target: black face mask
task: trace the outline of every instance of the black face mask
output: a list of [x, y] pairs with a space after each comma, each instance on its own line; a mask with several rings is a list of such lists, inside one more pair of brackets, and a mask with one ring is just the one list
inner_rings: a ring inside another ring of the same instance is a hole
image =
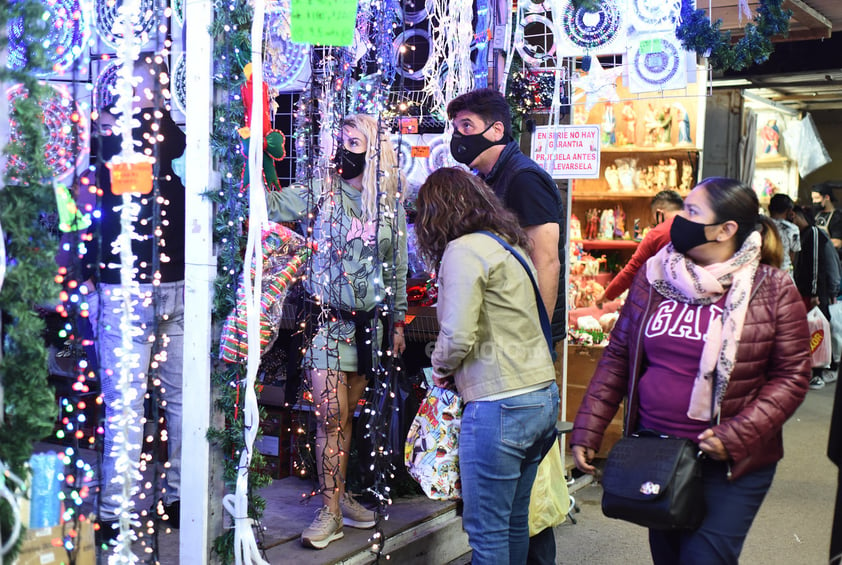
[[360, 176], [364, 171], [366, 163], [366, 152], [360, 153], [354, 153], [349, 151], [343, 147], [339, 147], [333, 162], [337, 165], [340, 176], [345, 180], [349, 180]]
[[705, 233], [705, 227], [718, 225], [723, 222], [716, 222], [709, 224], [705, 224], [691, 221], [679, 215], [676, 215], [670, 229], [670, 235], [671, 241], [676, 251], [680, 253], [685, 254], [694, 248], [714, 240], [708, 240]]
[[497, 122], [493, 122], [481, 133], [469, 135], [463, 135], [454, 130], [450, 144], [451, 153], [454, 159], [458, 162], [469, 166], [482, 153], [489, 148], [498, 145], [504, 145], [508, 143], [505, 136], [500, 140], [495, 142], [487, 139], [483, 135]]

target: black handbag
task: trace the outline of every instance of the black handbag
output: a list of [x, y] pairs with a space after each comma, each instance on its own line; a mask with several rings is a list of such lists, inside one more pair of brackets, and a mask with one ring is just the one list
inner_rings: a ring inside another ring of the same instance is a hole
[[699, 527], [706, 513], [702, 477], [702, 455], [697, 445], [687, 439], [656, 435], [635, 434], [620, 439], [613, 447], [604, 465], [602, 481], [603, 490], [602, 509], [606, 516], [627, 521], [655, 530], [693, 530]]

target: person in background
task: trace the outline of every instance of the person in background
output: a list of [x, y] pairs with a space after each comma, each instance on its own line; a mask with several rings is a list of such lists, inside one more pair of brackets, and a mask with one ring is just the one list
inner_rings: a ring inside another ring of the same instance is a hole
[[842, 214], [837, 214], [835, 204], [837, 200], [833, 192], [833, 188], [830, 184], [824, 183], [812, 187], [811, 191], [811, 195], [815, 220], [815, 225], [827, 233], [837, 253], [842, 253]]
[[768, 207], [769, 215], [775, 223], [782, 240], [784, 251], [781, 269], [791, 274], [796, 255], [801, 250], [800, 237], [800, 230], [791, 220], [793, 215], [794, 203], [788, 195], [784, 194], [776, 194], [771, 197]]
[[[140, 420], [129, 425], [125, 443], [132, 461], [140, 461], [145, 398], [152, 390], [152, 382], [157, 381], [160, 393], [154, 395], [166, 415], [168, 459], [162, 505], [156, 504], [154, 512], [167, 519], [170, 526], [180, 528], [180, 482], [182, 423], [182, 372], [184, 321], [184, 274], [185, 190], [183, 182], [174, 169], [174, 162], [184, 155], [186, 136], [172, 119], [166, 102], [157, 95], [163, 88], [161, 80], [167, 71], [163, 56], [143, 53], [135, 63], [135, 75], [139, 77], [134, 103], [136, 124], [132, 132], [137, 151], [156, 159], [153, 193], [132, 194], [132, 203], [138, 206], [131, 249], [134, 259], [134, 276], [139, 285], [139, 296], [135, 297], [131, 354], [138, 355], [137, 368], [130, 369], [130, 407]], [[118, 439], [122, 436], [121, 418], [120, 362], [128, 357], [122, 346], [121, 307], [123, 300], [119, 256], [111, 245], [120, 237], [122, 196], [114, 192], [106, 163], [121, 153], [121, 136], [113, 129], [114, 117], [105, 110], [100, 117], [96, 152], [103, 161], [97, 171], [97, 185], [102, 193], [100, 204], [101, 218], [90, 228], [102, 243], [90, 245], [87, 262], [91, 267], [89, 285], [96, 285], [96, 297], [90, 301], [99, 363], [105, 418], [101, 490], [100, 494], [97, 538], [98, 544], [108, 544], [118, 536], [119, 500], [124, 488], [118, 482]]]
[[596, 303], [599, 305], [606, 301], [612, 301], [619, 297], [624, 291], [628, 289], [636, 273], [647, 260], [670, 242], [670, 230], [674, 217], [683, 208], [683, 201], [679, 193], [673, 190], [662, 190], [653, 197], [650, 206], [651, 212], [657, 223], [644, 237], [624, 268], [614, 277], [602, 295], [596, 297]]
[[[530, 241], [529, 255], [538, 273], [537, 281], [546, 310], [550, 316], [554, 343], [564, 339], [567, 325], [566, 292], [561, 267], [567, 244], [561, 230], [562, 220], [566, 215], [558, 187], [548, 173], [536, 163], [521, 152], [519, 143], [511, 137], [511, 111], [508, 103], [502, 93], [486, 87], [466, 93], [451, 100], [447, 107], [447, 114], [454, 127], [450, 150], [454, 160], [476, 170], [507, 208], [516, 214]], [[530, 563], [537, 565], [555, 565], [556, 551], [553, 529], [546, 528], [530, 539]]]
[[829, 565], [842, 565], [842, 387], [837, 386], [835, 391], [829, 433], [827, 452], [828, 457], [837, 467], [837, 487], [831, 532]]
[[643, 429], [694, 440], [704, 454], [703, 477], [707, 514], [696, 531], [648, 531], [653, 564], [737, 564], [749, 528], [773, 480], [777, 463], [783, 455], [782, 426], [804, 400], [810, 377], [810, 340], [804, 305], [790, 276], [768, 264], [780, 260], [779, 249], [767, 248], [768, 239], [759, 232], [759, 202], [752, 188], [730, 178], [707, 178], [686, 196], [683, 211], [672, 221], [671, 242], [647, 262], [646, 269], [638, 273], [574, 421], [571, 442], [575, 464], [583, 473], [595, 473], [593, 461], [607, 427], [625, 396], [628, 413], [628, 434]]
[[437, 314], [440, 329], [432, 357], [433, 378], [436, 385], [458, 390], [464, 402], [459, 443], [459, 464], [464, 505], [463, 526], [468, 535], [473, 564], [526, 563], [529, 543], [528, 516], [531, 490], [540, 461], [556, 439], [555, 425], [560, 402], [552, 358], [538, 315], [539, 299], [525, 267], [513, 254], [483, 230], [495, 233], [521, 253], [533, 274], [535, 270], [528, 256], [529, 238], [519, 225], [516, 216], [508, 211], [481, 180], [459, 169], [445, 167], [432, 173], [418, 191], [416, 225], [419, 248], [432, 265], [439, 265]]
[[[835, 290], [840, 286], [840, 272], [838, 255], [825, 231], [816, 227], [809, 209], [795, 207], [792, 214], [793, 221], [800, 231], [802, 247], [794, 265], [793, 278], [807, 310], [817, 306], [829, 321], [830, 319], [829, 305], [837, 301]], [[833, 361], [828, 369], [813, 368], [810, 389], [821, 389], [827, 384], [837, 380], [838, 363]]]
[[323, 504], [314, 520], [301, 534], [302, 545], [319, 549], [344, 536], [343, 525], [358, 528], [370, 528], [376, 525], [376, 514], [359, 503], [345, 488], [354, 411], [377, 364], [377, 346], [389, 325], [379, 323], [375, 311], [383, 307], [387, 294], [394, 294], [392, 317], [393, 335], [387, 337], [394, 353], [399, 354], [405, 350], [404, 321], [407, 307], [406, 290], [407, 255], [406, 220], [400, 193], [404, 181], [397, 165], [397, 156], [386, 131], [381, 130], [376, 119], [366, 115], [349, 115], [342, 121], [341, 142], [335, 157], [337, 168], [326, 181], [332, 189], [317, 206], [320, 190], [303, 185], [293, 185], [278, 191], [266, 190], [269, 218], [273, 221], [308, 221], [308, 214], [317, 209], [311, 233], [317, 247], [312, 260], [312, 270], [304, 280], [304, 287], [316, 309], [328, 310], [329, 314], [307, 343], [302, 365], [316, 404], [317, 436], [315, 452]]

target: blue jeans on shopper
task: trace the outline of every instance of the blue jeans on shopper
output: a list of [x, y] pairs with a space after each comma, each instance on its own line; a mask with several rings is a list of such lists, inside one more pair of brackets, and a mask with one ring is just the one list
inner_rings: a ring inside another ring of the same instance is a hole
[[[139, 284], [141, 296], [134, 305], [134, 314], [138, 317], [133, 322], [133, 327], [139, 330], [133, 337], [133, 353], [138, 356], [138, 366], [130, 371], [129, 393], [129, 406], [134, 415], [134, 420], [129, 427], [126, 439], [130, 462], [139, 463], [143, 436], [144, 402], [147, 391], [148, 372], [152, 358], [154, 340], [149, 339], [157, 324], [157, 334], [164, 342], [164, 349], [158, 354], [156, 375], [160, 380], [162, 406], [166, 415], [168, 456], [169, 468], [166, 473], [164, 503], [169, 504], [179, 500], [182, 432], [182, 373], [184, 326], [184, 282], [160, 283], [156, 291], [151, 284]], [[96, 340], [99, 357], [102, 392], [105, 410], [105, 426], [99, 520], [110, 521], [118, 518], [119, 510], [117, 499], [122, 493], [122, 486], [114, 480], [118, 473], [114, 440], [121, 431], [119, 424], [121, 395], [119, 387], [121, 373], [118, 363], [125, 356], [121, 353], [122, 343], [120, 306], [122, 302], [120, 285], [99, 284], [98, 316], [94, 316]], [[157, 299], [157, 312], [152, 297]]]
[[706, 460], [703, 465], [704, 488], [707, 511], [705, 518], [698, 530], [686, 532], [649, 531], [649, 539], [654, 565], [737, 565], [744, 542], [753, 521], [771, 485], [776, 469], [776, 464], [765, 467], [732, 481], [727, 480], [727, 468], [726, 463]]
[[558, 386], [554, 382], [544, 389], [494, 401], [475, 401], [467, 403], [464, 408], [459, 443], [459, 459], [463, 501], [463, 525], [473, 551], [472, 562], [476, 565], [520, 565], [526, 562], [529, 541], [528, 526], [529, 499], [539, 463], [556, 437], [555, 425], [559, 408]]

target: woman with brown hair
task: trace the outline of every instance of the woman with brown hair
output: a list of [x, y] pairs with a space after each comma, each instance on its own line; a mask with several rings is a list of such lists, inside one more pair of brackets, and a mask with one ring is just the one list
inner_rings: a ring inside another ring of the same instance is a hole
[[594, 474], [593, 460], [607, 426], [625, 397], [626, 401], [626, 434], [647, 430], [692, 440], [705, 455], [702, 467], [707, 513], [697, 530], [649, 530], [650, 548], [655, 565], [737, 564], [748, 530], [773, 480], [777, 463], [783, 456], [782, 426], [804, 399], [810, 376], [810, 346], [804, 304], [790, 276], [769, 263], [781, 263], [781, 248], [776, 231], [762, 227], [757, 196], [752, 188], [730, 178], [707, 178], [691, 191], [671, 228], [671, 243], [651, 258], [637, 275], [574, 421], [571, 443], [575, 463], [582, 472]]
[[435, 171], [419, 189], [415, 227], [420, 250], [438, 269], [438, 297], [437, 314], [440, 330], [432, 356], [433, 377], [436, 385], [457, 390], [465, 402], [459, 443], [460, 472], [464, 504], [463, 521], [476, 564], [495, 563], [525, 564], [529, 542], [528, 515], [530, 494], [539, 463], [555, 439], [555, 425], [560, 401], [548, 344], [549, 323], [545, 331], [540, 321], [544, 303], [538, 299], [535, 271], [527, 253], [528, 240], [516, 217], [504, 207], [490, 189], [478, 178], [460, 169], [445, 168]]

